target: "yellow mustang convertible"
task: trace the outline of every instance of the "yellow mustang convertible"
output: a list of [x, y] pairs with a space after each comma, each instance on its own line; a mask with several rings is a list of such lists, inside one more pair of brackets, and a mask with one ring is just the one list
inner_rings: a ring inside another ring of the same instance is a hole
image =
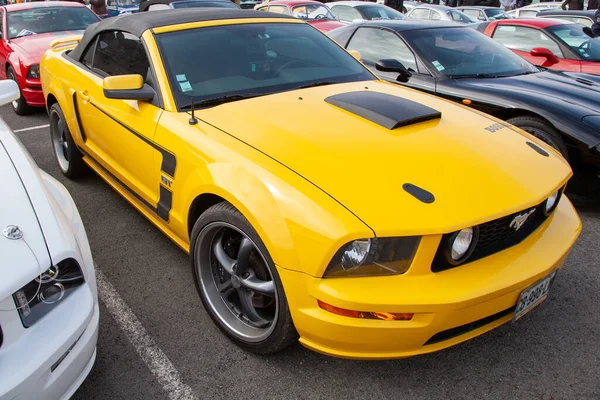
[[[201, 300], [217, 326], [237, 344], [258, 354], [278, 351], [299, 340], [305, 347], [331, 355], [354, 358], [396, 358], [434, 351], [462, 342], [522, 316], [544, 300], [581, 229], [580, 220], [563, 190], [572, 173], [565, 159], [542, 142], [510, 125], [437, 98], [380, 81], [350, 54], [320, 32], [300, 20], [249, 10], [186, 9], [109, 18], [87, 29], [83, 37], [58, 39], [41, 63], [41, 80], [47, 103], [54, 152], [63, 173], [73, 179], [92, 169], [189, 255]], [[393, 62], [383, 60], [384, 68], [393, 68]]]

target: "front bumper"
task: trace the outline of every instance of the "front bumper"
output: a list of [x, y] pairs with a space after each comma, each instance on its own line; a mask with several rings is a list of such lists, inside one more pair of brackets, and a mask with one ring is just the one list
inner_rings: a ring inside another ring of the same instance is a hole
[[[479, 335], [511, 320], [514, 308], [522, 291], [554, 270], [562, 267], [570, 250], [581, 230], [581, 223], [568, 197], [564, 195], [555, 213], [537, 230], [521, 243], [509, 249], [463, 266], [433, 274], [429, 268], [441, 236], [424, 237], [410, 269], [403, 275], [388, 277], [323, 279], [292, 271], [278, 268], [286, 293], [295, 326], [300, 335], [300, 342], [308, 348], [330, 355], [348, 358], [401, 358], [441, 350]], [[317, 299], [344, 309], [360, 311], [416, 313], [411, 321], [392, 321], [366, 320], [341, 316], [321, 309], [317, 303]]]
[[21, 89], [26, 102], [29, 106], [36, 107], [45, 107], [45, 100], [43, 92], [41, 87], [41, 83], [39, 79], [25, 79], [25, 85]]

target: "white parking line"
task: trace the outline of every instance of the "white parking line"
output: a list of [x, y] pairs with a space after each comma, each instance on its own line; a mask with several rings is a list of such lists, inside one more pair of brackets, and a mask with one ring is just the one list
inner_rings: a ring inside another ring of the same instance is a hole
[[25, 128], [14, 130], [12, 131], [15, 133], [23, 132], [28, 131], [40, 129], [49, 127], [49, 124], [44, 124], [46, 125], [42, 125]]
[[169, 399], [174, 400], [178, 399], [193, 400], [197, 399], [191, 388], [182, 381], [179, 373], [171, 362], [146, 331], [132, 311], [118, 294], [112, 285], [98, 268], [96, 268], [96, 275], [98, 286], [99, 296], [119, 326], [125, 333], [127, 337], [139, 355], [168, 395]]

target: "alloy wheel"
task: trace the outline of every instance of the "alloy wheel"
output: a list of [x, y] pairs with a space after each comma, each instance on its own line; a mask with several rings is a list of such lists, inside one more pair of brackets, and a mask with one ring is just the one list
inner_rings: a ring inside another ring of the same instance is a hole
[[51, 120], [51, 128], [52, 140], [56, 158], [62, 171], [64, 172], [68, 171], [70, 165], [69, 150], [69, 144], [67, 137], [66, 125], [64, 121], [57, 113], [53, 113]]
[[244, 341], [255, 343], [267, 339], [276, 326], [279, 307], [276, 285], [265, 258], [261, 251], [249, 237], [237, 227], [225, 222], [213, 222], [204, 227], [198, 236], [195, 249], [196, 271], [203, 294], [212, 312], [233, 335]]

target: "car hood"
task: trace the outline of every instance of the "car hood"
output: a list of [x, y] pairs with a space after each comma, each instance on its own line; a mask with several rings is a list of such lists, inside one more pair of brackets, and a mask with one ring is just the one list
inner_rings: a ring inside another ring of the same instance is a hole
[[307, 22], [318, 29], [323, 32], [325, 32], [344, 26], [346, 26], [346, 24], [340, 21], [334, 20], [309, 20]]
[[[369, 81], [332, 85], [287, 92], [224, 104], [197, 112], [197, 117], [241, 140], [296, 172], [330, 195], [370, 226], [379, 236], [444, 233], [497, 218], [539, 203], [564, 183], [572, 173], [566, 161], [550, 148], [516, 128], [498, 126], [501, 122], [452, 103], [417, 91], [378, 81]], [[342, 93], [366, 90], [389, 94], [426, 105], [443, 113], [441, 118], [393, 129], [389, 129], [325, 101], [328, 97]], [[425, 203], [412, 196], [402, 187], [409, 183], [433, 193], [435, 202]], [[527, 141], [536, 143], [550, 154], [547, 158], [527, 145]], [[269, 110], [266, 114], [262, 112], [249, 113], [248, 110]]]
[[466, 85], [479, 87], [485, 90], [494, 90], [515, 93], [521, 96], [528, 94], [536, 98], [543, 97], [545, 102], [552, 101], [568, 104], [570, 108], [574, 107], [581, 109], [581, 116], [600, 113], [600, 103], [597, 98], [600, 90], [600, 76], [585, 74], [554, 71], [549, 70], [533, 74], [502, 78], [480, 79], [464, 79], [456, 80]]
[[4, 231], [10, 225], [18, 226], [23, 235], [22, 239], [12, 240], [7, 238], [4, 233], [0, 233], [0, 277], [0, 300], [9, 296], [29, 282], [50, 266], [50, 259], [43, 234], [38, 220], [27, 192], [4, 146], [0, 140], [0, 178], [3, 183], [0, 187], [0, 198], [2, 198], [2, 205], [0, 209], [0, 231]]
[[38, 64], [46, 50], [50, 48], [51, 42], [62, 36], [71, 35], [83, 34], [84, 30], [78, 30], [74, 31], [65, 31], [45, 33], [32, 35], [11, 39], [10, 42], [13, 46], [13, 49], [19, 49], [23, 57], [27, 59], [30, 64]]

